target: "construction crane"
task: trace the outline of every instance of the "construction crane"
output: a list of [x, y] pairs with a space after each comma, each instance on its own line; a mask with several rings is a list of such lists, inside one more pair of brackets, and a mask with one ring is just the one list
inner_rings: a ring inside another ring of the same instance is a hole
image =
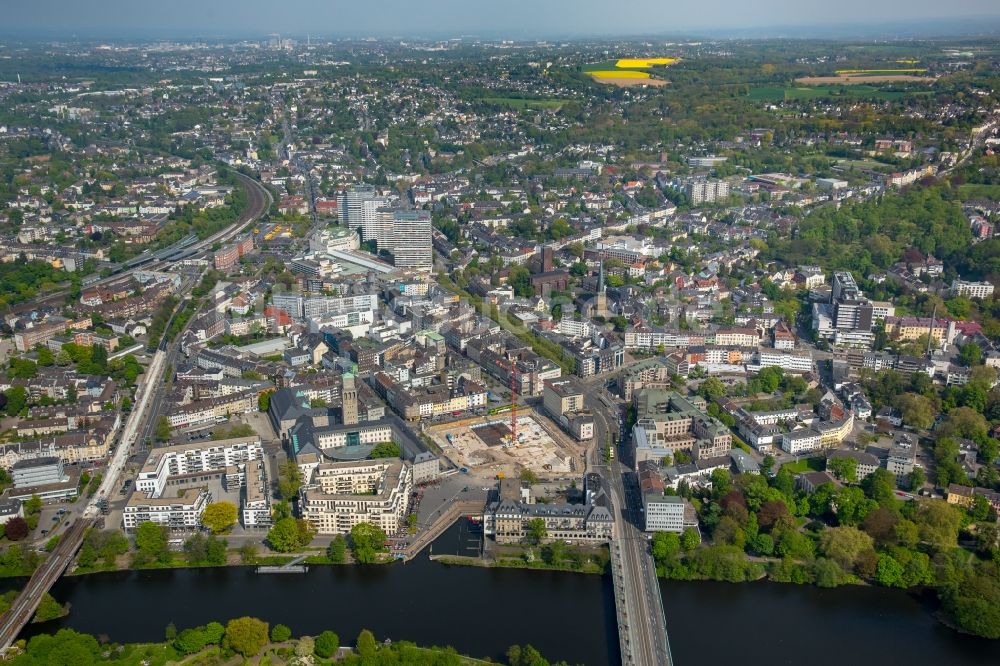
[[510, 426], [511, 434], [511, 445], [516, 444], [517, 440], [517, 386], [515, 369], [517, 365], [511, 360], [510, 367], [511, 410], [511, 422]]

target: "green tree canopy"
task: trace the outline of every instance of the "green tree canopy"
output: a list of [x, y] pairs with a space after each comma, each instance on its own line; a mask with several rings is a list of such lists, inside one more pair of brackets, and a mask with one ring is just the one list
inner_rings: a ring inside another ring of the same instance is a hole
[[268, 642], [268, 623], [255, 618], [245, 616], [228, 621], [225, 632], [225, 641], [229, 648], [243, 656], [249, 658], [259, 653]]

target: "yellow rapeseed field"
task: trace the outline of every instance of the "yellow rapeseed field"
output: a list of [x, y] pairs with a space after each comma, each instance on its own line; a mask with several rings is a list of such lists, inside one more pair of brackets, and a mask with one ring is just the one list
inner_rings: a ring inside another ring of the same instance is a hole
[[616, 66], [620, 68], [648, 68], [657, 65], [670, 65], [676, 63], [679, 59], [670, 57], [662, 57], [660, 58], [646, 58], [624, 59], [620, 59], [616, 62]]

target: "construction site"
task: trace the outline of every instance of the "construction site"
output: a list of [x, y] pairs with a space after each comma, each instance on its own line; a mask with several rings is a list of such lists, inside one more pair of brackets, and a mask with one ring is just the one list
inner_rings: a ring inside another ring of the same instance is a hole
[[[530, 470], [540, 477], [559, 477], [579, 473], [582, 469], [584, 449], [566, 437], [551, 423], [529, 409], [521, 408], [515, 415], [505, 414], [464, 420], [430, 428], [426, 431], [441, 448], [443, 454], [458, 467], [467, 469], [471, 473], [487, 472], [491, 478], [501, 473], [507, 476], [518, 476], [523, 469]], [[512, 428], [516, 430], [516, 435], [512, 437]]]

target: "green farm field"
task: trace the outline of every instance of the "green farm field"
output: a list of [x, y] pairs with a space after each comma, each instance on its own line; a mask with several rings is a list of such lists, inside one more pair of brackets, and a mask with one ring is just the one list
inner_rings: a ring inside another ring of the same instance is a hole
[[930, 91], [907, 91], [885, 90], [872, 86], [864, 85], [853, 85], [851, 86], [827, 86], [789, 87], [785, 88], [777, 87], [762, 87], [751, 89], [748, 95], [749, 99], [764, 101], [786, 101], [816, 99], [834, 97], [869, 98], [888, 100], [894, 100], [911, 95], [927, 95]]

